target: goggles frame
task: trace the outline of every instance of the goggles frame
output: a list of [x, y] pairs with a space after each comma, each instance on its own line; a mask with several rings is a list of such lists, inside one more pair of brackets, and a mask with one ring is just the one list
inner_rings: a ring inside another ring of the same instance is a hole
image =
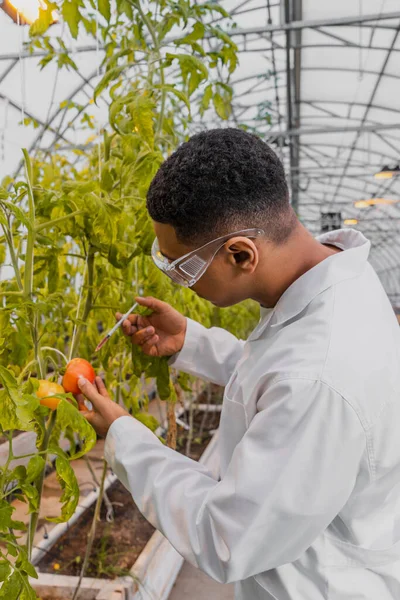
[[[151, 254], [154, 264], [173, 281], [182, 286], [190, 288], [198, 281], [208, 268], [218, 252], [227, 241], [233, 237], [240, 236], [244, 236], [251, 239], [261, 236], [265, 234], [264, 230], [257, 228], [252, 228], [231, 233], [215, 239], [171, 262], [161, 253], [157, 237], [155, 239], [152, 245]], [[210, 247], [213, 250], [209, 253]]]

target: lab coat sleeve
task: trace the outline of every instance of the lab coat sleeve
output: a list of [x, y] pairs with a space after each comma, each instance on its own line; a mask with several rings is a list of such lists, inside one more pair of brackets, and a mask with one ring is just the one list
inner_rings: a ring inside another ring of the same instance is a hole
[[170, 366], [203, 379], [222, 386], [226, 385], [238, 361], [242, 354], [245, 341], [239, 340], [226, 330], [217, 327], [207, 328], [195, 321], [187, 318], [187, 328], [184, 345], [181, 351], [172, 357], [169, 361]]
[[352, 407], [335, 391], [319, 381], [288, 379], [276, 383], [259, 398], [259, 410], [234, 452], [226, 473], [221, 481], [215, 481], [205, 467], [165, 446], [149, 430], [131, 417], [121, 417], [113, 423], [107, 436], [105, 455], [113, 470], [131, 493], [141, 512], [170, 542], [184, 558], [217, 581], [224, 583], [241, 580], [298, 559], [341, 510], [353, 489], [366, 443], [365, 433]]

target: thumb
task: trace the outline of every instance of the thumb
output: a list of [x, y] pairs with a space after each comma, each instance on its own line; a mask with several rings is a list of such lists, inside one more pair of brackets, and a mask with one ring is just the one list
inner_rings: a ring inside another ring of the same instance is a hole
[[111, 402], [110, 398], [104, 396], [98, 392], [97, 388], [86, 379], [83, 377], [79, 377], [77, 384], [81, 391], [84, 395], [92, 404], [94, 408], [100, 412], [107, 407], [108, 403]]
[[166, 303], [153, 297], [149, 296], [150, 297], [137, 297], [136, 300], [140, 305], [149, 308], [153, 311], [159, 313], [165, 312], [165, 310], [171, 307]]

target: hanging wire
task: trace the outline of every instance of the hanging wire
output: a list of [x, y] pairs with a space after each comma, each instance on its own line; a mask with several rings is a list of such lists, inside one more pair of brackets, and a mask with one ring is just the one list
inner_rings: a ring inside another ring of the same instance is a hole
[[[99, 41], [99, 0], [97, 0], [96, 21], [96, 54], [97, 74], [98, 79], [100, 75], [100, 64]], [[97, 127], [98, 149], [98, 173], [99, 183], [101, 180], [101, 142], [100, 137], [101, 131], [100, 126], [99, 119], [97, 119]]]
[[25, 63], [22, 56], [23, 52], [24, 36], [23, 28], [21, 27], [20, 18], [20, 14], [17, 9], [17, 25], [19, 28], [20, 37], [19, 40], [19, 60], [20, 70], [21, 92], [21, 111], [22, 125], [24, 125], [25, 117], [25, 102], [26, 94], [25, 96], [26, 91], [25, 82]]
[[[96, 54], [97, 72], [97, 76], [101, 75], [100, 74], [100, 63], [99, 40], [98, 34], [99, 28], [99, 11], [98, 0], [97, 0], [96, 23]], [[80, 312], [81, 302], [82, 304], [83, 291], [85, 283], [87, 270], [89, 253], [87, 253], [82, 282], [80, 289], [78, 304], [76, 314], [76, 321], [78, 320]], [[98, 171], [99, 183], [101, 180], [101, 154], [100, 125], [97, 121], [97, 130], [98, 144], [97, 142], [98, 150]], [[70, 352], [69, 361], [72, 357], [72, 351], [74, 344], [74, 340], [76, 335], [77, 327], [77, 322], [74, 323], [73, 333], [70, 348]]]
[[72, 351], [74, 346], [74, 342], [77, 330], [77, 321], [79, 317], [81, 304], [83, 295], [83, 291], [85, 283], [88, 261], [89, 253], [87, 253], [84, 270], [80, 287], [78, 302], [76, 313], [75, 320], [72, 337], [71, 339], [69, 356], [68, 360], [71, 361], [72, 357]]
[[8, 96], [7, 98], [3, 98], [4, 114], [4, 123], [2, 128], [0, 132], [0, 159], [3, 163], [5, 160], [5, 136], [8, 118], [9, 101]]
[[[58, 81], [60, 70], [59, 61], [57, 61], [57, 69], [53, 84], [51, 96], [50, 101], [48, 108], [46, 117], [42, 134], [42, 140], [44, 135], [49, 127], [50, 116], [54, 102]], [[64, 35], [65, 26], [65, 22], [63, 22], [61, 32], [60, 38], [62, 39]], [[38, 144], [35, 151], [35, 155], [37, 155], [39, 148], [39, 144]], [[55, 143], [57, 139], [55, 136]]]
[[[360, 22], [359, 27], [359, 67], [358, 80], [362, 82], [363, 76], [363, 64], [362, 57], [363, 59], [362, 51], [363, 33], [363, 29]], [[363, 13], [362, 0], [359, 0], [359, 13], [360, 21]]]
[[[278, 127], [280, 135], [279, 138], [279, 156], [282, 163], [284, 159], [283, 152], [282, 122], [281, 117], [280, 104], [280, 100], [278, 88], [278, 79], [276, 62], [275, 51], [275, 46], [273, 38], [273, 34], [271, 30], [270, 34], [271, 54], [273, 71], [274, 73], [274, 81], [275, 99], [277, 111], [278, 123]], [[267, 23], [268, 25], [272, 25], [272, 21], [271, 8], [270, 0], [267, 0], [267, 14], [268, 12]]]

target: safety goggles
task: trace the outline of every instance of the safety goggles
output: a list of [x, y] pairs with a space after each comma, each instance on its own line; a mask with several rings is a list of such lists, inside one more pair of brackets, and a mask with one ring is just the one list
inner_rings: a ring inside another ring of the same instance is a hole
[[201, 277], [210, 265], [217, 253], [230, 238], [237, 236], [244, 236], [248, 238], [255, 238], [264, 235], [264, 230], [252, 228], [232, 233], [213, 240], [175, 260], [171, 261], [164, 256], [160, 250], [157, 237], [153, 242], [151, 254], [155, 265], [172, 280], [176, 283], [185, 287], [192, 287]]

